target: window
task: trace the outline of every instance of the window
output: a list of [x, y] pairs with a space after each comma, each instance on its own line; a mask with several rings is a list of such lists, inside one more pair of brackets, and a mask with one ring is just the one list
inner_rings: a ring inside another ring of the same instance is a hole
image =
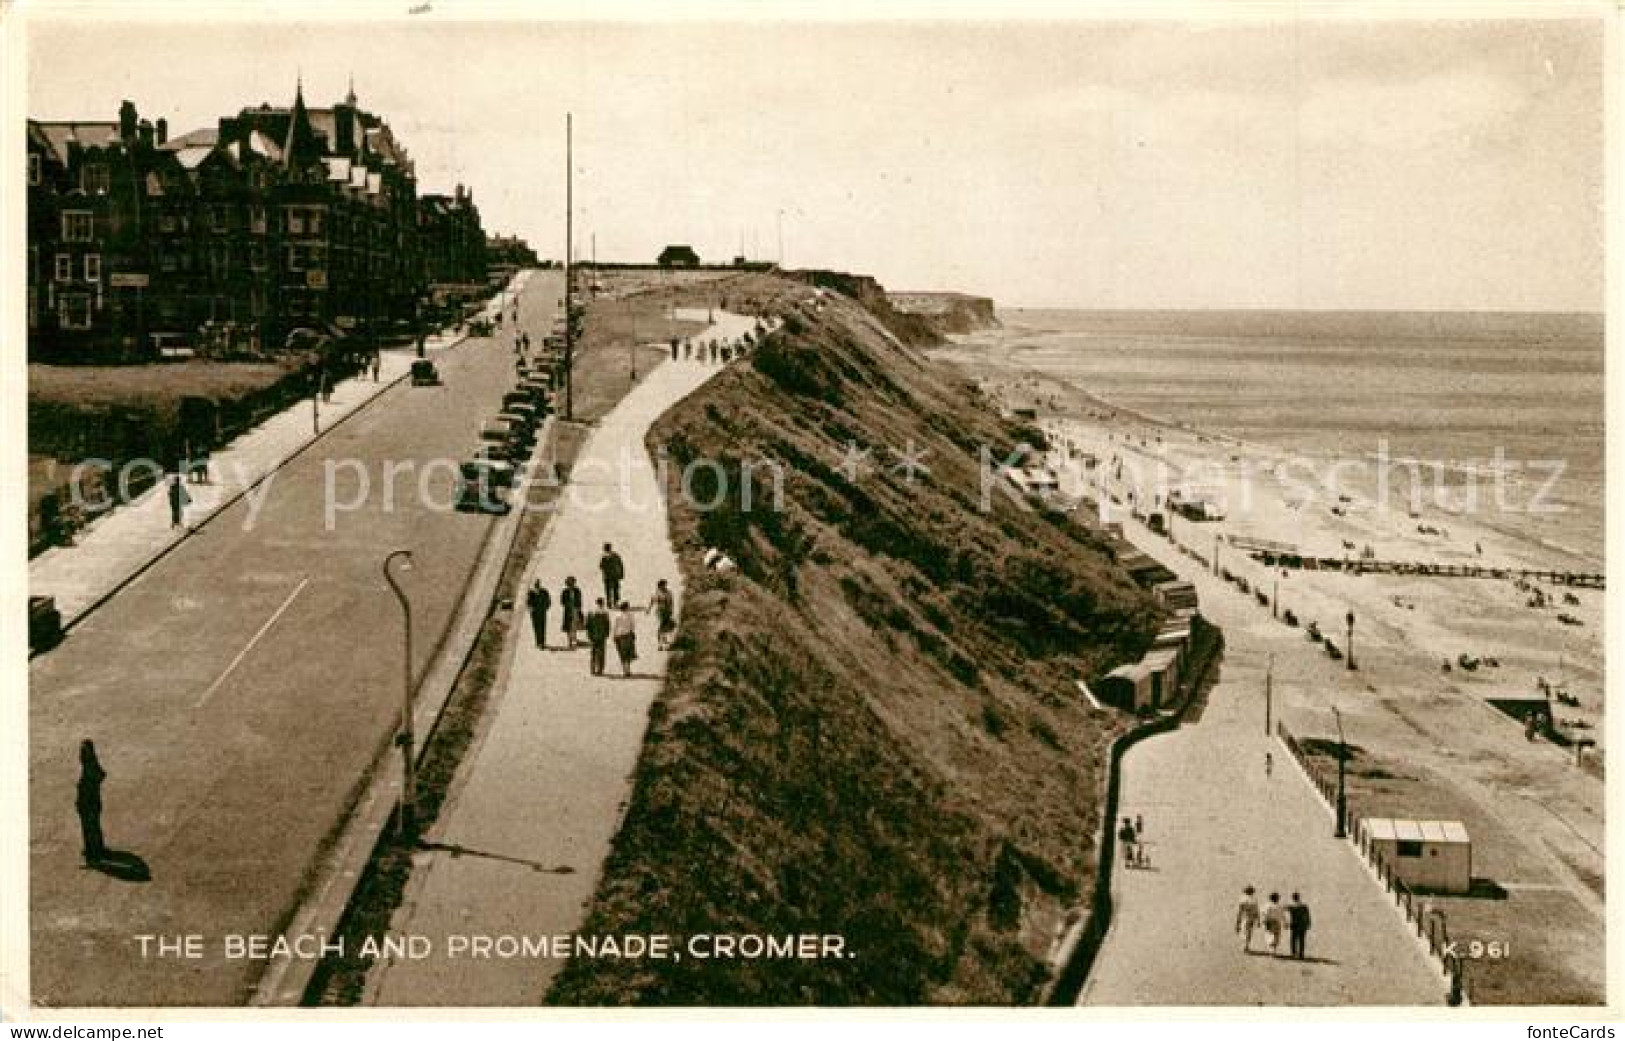
[[146, 176], [145, 180], [146, 188], [146, 194], [150, 197], [156, 197], [164, 194], [164, 189], [163, 182], [157, 172], [149, 172]]
[[58, 324], [65, 329], [89, 329], [91, 325], [91, 300], [88, 295], [81, 293], [61, 294], [58, 300]]
[[1420, 841], [1406, 840], [1397, 840], [1397, 856], [1408, 858], [1421, 858], [1424, 844]]
[[108, 194], [110, 187], [110, 179], [108, 167], [103, 164], [89, 164], [84, 169], [82, 177], [83, 187], [88, 194], [97, 195], [103, 195]]
[[265, 243], [260, 242], [254, 242], [249, 245], [249, 267], [254, 270], [264, 270], [267, 266]]
[[28, 327], [32, 329], [37, 328], [39, 323], [39, 310], [38, 289], [36, 285], [30, 284], [28, 288]]
[[290, 208], [286, 213], [287, 230], [289, 234], [304, 234], [304, 218], [303, 211], [296, 208]]
[[267, 229], [267, 218], [265, 206], [255, 205], [250, 208], [250, 221], [251, 231], [255, 234], [265, 234]]
[[301, 271], [305, 270], [307, 263], [306, 253], [304, 247], [296, 245], [291, 245], [286, 248], [286, 269], [290, 271]]
[[72, 255], [67, 253], [58, 253], [55, 257], [55, 281], [66, 282], [71, 280], [73, 270]]
[[101, 254], [85, 254], [84, 261], [84, 278], [86, 282], [98, 283], [101, 279]]
[[210, 208], [212, 228], [216, 232], [223, 232], [229, 229], [230, 218], [228, 206], [216, 204]]
[[28, 185], [35, 186], [40, 185], [42, 178], [42, 157], [37, 153], [30, 153], [28, 157]]
[[160, 216], [159, 224], [160, 232], [171, 233], [177, 231], [177, 220], [175, 216], [171, 214], [164, 214]]
[[92, 240], [93, 234], [93, 224], [91, 212], [86, 211], [65, 211], [62, 215], [62, 237], [64, 241], [73, 242], [87, 242]]
[[176, 254], [169, 252], [165, 252], [160, 255], [160, 267], [163, 272], [173, 272], [177, 270], [178, 264]]

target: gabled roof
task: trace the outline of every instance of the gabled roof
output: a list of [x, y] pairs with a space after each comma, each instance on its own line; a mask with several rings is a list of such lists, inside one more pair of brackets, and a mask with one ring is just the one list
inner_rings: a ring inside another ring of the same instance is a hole
[[52, 122], [30, 121], [31, 128], [37, 128], [41, 141], [59, 162], [65, 162], [69, 144], [76, 143], [83, 147], [103, 148], [121, 143], [119, 123], [115, 122], [90, 122], [68, 121]]
[[199, 146], [212, 147], [218, 144], [219, 136], [218, 127], [206, 127], [194, 130], [182, 135], [170, 138], [165, 144], [159, 146], [160, 150], [178, 152], [191, 147]]

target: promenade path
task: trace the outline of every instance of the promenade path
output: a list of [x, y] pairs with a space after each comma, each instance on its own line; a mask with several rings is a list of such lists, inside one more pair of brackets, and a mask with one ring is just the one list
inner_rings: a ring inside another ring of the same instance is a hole
[[[488, 714], [487, 728], [461, 769], [445, 808], [414, 856], [412, 878], [388, 932], [429, 938], [435, 952], [429, 958], [378, 961], [369, 977], [363, 1002], [374, 1005], [538, 1005], [562, 960], [447, 957], [452, 937], [558, 936], [579, 927], [624, 811], [652, 703], [663, 683], [667, 654], [656, 649], [654, 616], [639, 614], [634, 678], [625, 679], [611, 647], [605, 676], [590, 676], [587, 649], [565, 650], [559, 630], [558, 592], [567, 576], [575, 576], [589, 606], [604, 593], [597, 566], [604, 542], [612, 543], [627, 565], [622, 597], [640, 610], [647, 606], [658, 579], [667, 579], [677, 598], [680, 620], [684, 594], [665, 509], [643, 438], [657, 418], [721, 370], [718, 364], [667, 360], [626, 396], [595, 428], [571, 471], [569, 488], [526, 569], [524, 588], [538, 578], [554, 595], [547, 649], [536, 648], [528, 618], [520, 618]], [[717, 311], [712, 326], [693, 339], [735, 338], [752, 328], [754, 319]], [[708, 312], [678, 309], [678, 317], [705, 320]]]
[[[1131, 870], [1113, 864], [1114, 919], [1079, 1003], [1100, 1006], [1159, 1005], [1442, 1005], [1448, 986], [1349, 842], [1333, 837], [1334, 818], [1283, 745], [1264, 734], [1264, 676], [1277, 625], [1169, 546], [1130, 523], [1126, 533], [1136, 545], [1196, 584], [1204, 615], [1224, 629], [1226, 644], [1221, 675], [1197, 721], [1134, 746], [1123, 758], [1121, 815], [1143, 815], [1151, 867]], [[1245, 954], [1233, 924], [1241, 890], [1255, 885], [1262, 905], [1270, 892], [1300, 892], [1314, 915], [1304, 962], [1268, 956], [1261, 928], [1253, 936], [1254, 954]], [[1266, 777], [1264, 753], [1273, 753], [1273, 772]]]
[[[136, 499], [96, 517], [76, 536], [75, 545], [51, 548], [29, 561], [29, 593], [54, 597], [65, 626], [72, 624], [142, 568], [191, 534], [187, 528], [172, 527], [166, 485], [162, 482]], [[185, 509], [186, 524], [194, 528], [212, 517], [242, 493], [405, 376], [416, 357], [415, 346], [381, 351], [379, 379], [367, 374], [335, 383], [331, 400], [319, 403], [319, 427], [312, 422], [312, 406], [306, 400], [277, 414], [212, 454], [209, 484], [185, 484], [191, 502]], [[460, 343], [465, 336], [445, 330], [425, 338], [425, 350], [431, 355]], [[529, 271], [516, 275], [503, 299], [511, 299], [523, 290]], [[493, 298], [480, 314], [486, 318], [495, 314], [501, 299]]]

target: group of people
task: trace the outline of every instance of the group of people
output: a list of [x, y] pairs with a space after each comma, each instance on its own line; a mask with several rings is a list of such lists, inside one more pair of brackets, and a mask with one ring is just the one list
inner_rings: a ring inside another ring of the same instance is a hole
[[[567, 577], [557, 599], [562, 612], [561, 626], [568, 650], [579, 646], [579, 639], [583, 634], [590, 650], [589, 667], [591, 675], [604, 675], [608, 644], [613, 643], [625, 677], [632, 676], [632, 664], [637, 658], [635, 613], [629, 602], [620, 597], [626, 569], [623, 560], [610, 543], [605, 543], [599, 566], [605, 592], [590, 611], [583, 611], [583, 592], [573, 576]], [[666, 650], [675, 631], [675, 598], [665, 579], [660, 579], [645, 611], [657, 617], [657, 648]], [[546, 648], [548, 615], [553, 605], [553, 597], [539, 579], [534, 581], [527, 594], [527, 603], [537, 648]]]
[[684, 339], [673, 338], [670, 343], [672, 361], [678, 361], [680, 355], [683, 360], [708, 361], [713, 364], [720, 363], [727, 364], [736, 356], [743, 357], [749, 340], [748, 334], [745, 339], [738, 341], [724, 341], [710, 340], [702, 342]]
[[1132, 819], [1124, 817], [1117, 833], [1118, 841], [1123, 850], [1125, 868], [1143, 868], [1149, 866], [1149, 859], [1146, 852], [1144, 836], [1144, 823], [1142, 815]]
[[1306, 957], [1307, 934], [1311, 927], [1310, 909], [1297, 892], [1292, 892], [1289, 903], [1282, 905], [1279, 893], [1273, 892], [1268, 895], [1267, 903], [1261, 909], [1254, 886], [1248, 885], [1244, 889], [1237, 911], [1235, 930], [1244, 937], [1244, 951], [1250, 952], [1253, 931], [1261, 924], [1265, 933], [1268, 953], [1277, 955], [1283, 932], [1288, 936], [1290, 958], [1301, 960]]

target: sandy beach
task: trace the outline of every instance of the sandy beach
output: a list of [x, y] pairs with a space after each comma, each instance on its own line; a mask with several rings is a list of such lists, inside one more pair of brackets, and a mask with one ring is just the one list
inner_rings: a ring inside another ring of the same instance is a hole
[[[1543, 907], [1523, 928], [1554, 937], [1543, 957], [1568, 962], [1571, 978], [1600, 978], [1604, 864], [1603, 703], [1603, 591], [1506, 578], [1429, 577], [1270, 567], [1242, 547], [1271, 543], [1311, 556], [1537, 569], [1593, 570], [1582, 556], [1551, 545], [1540, 527], [1524, 531], [1501, 517], [1488, 522], [1429, 488], [1414, 511], [1402, 487], [1380, 502], [1373, 477], [1350, 479], [1358, 467], [1335, 457], [1305, 457], [1123, 409], [1090, 393], [1087, 386], [1028, 369], [1001, 347], [1001, 333], [983, 333], [935, 353], [979, 383], [996, 408], [1028, 415], [1050, 443], [1045, 460], [1078, 508], [1123, 525], [1131, 540], [1198, 571], [1231, 575], [1215, 584], [1225, 602], [1227, 644], [1266, 653], [1279, 715], [1301, 735], [1336, 738], [1330, 708], [1340, 709], [1350, 740], [1372, 766], [1362, 812], [1465, 819], [1479, 836], [1475, 857], [1513, 886], [1560, 898], [1560, 907]], [[1569, 733], [1598, 742], [1578, 766], [1574, 750], [1527, 737], [1519, 721], [1492, 705], [1492, 699], [1536, 697], [1542, 683], [1575, 699], [1552, 703], [1557, 720], [1575, 723]], [[1170, 493], [1213, 501], [1224, 519], [1197, 521], [1166, 511], [1167, 536], [1132, 516], [1162, 507]], [[1515, 916], [1482, 900], [1466, 902], [1455, 916], [1492, 936]], [[1325, 652], [1326, 642], [1346, 654], [1351, 611], [1356, 670]], [[1245, 681], [1264, 685], [1250, 666]], [[1312, 623], [1326, 640], [1307, 638]]]

